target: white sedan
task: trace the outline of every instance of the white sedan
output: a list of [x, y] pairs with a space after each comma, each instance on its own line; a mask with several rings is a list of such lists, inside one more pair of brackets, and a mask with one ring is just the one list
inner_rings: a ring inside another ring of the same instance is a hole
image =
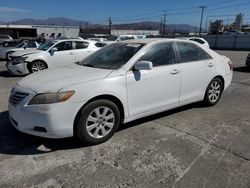
[[35, 50], [27, 50], [22, 52], [18, 52], [12, 53], [10, 57], [12, 61], [7, 62], [6, 66], [11, 75], [25, 75], [31, 73], [40, 71], [49, 68], [53, 68], [68, 65], [80, 61], [89, 55], [96, 51], [100, 49], [100, 48], [95, 41], [91, 41], [78, 39], [66, 39], [64, 40], [54, 40], [47, 43], [41, 46]]
[[23, 41], [21, 42], [14, 47], [9, 47], [1, 48], [0, 51], [0, 57], [1, 59], [5, 59], [9, 61], [10, 61], [10, 58], [11, 54], [12, 54], [17, 51], [22, 51], [26, 50], [35, 49], [39, 47], [39, 44], [35, 41]]
[[47, 70], [25, 77], [13, 87], [9, 100], [9, 117], [15, 128], [22, 132], [34, 135], [51, 138], [59, 138], [76, 136], [84, 142], [96, 144], [106, 141], [115, 133], [119, 126], [130, 121], [198, 101], [203, 101], [205, 105], [211, 106], [217, 104], [223, 92], [230, 85], [232, 78], [232, 65], [230, 59], [192, 41], [173, 39], [139, 39], [110, 44], [76, 64], [55, 69]]

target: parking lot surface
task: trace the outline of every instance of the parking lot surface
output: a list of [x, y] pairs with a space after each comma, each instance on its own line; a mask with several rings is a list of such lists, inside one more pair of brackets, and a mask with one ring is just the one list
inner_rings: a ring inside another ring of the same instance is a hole
[[35, 137], [20, 133], [13, 128], [9, 122], [7, 108], [9, 95], [11, 88], [21, 77], [9, 76], [4, 65], [4, 61], [0, 61], [0, 187], [39, 187], [58, 186], [73, 187], [77, 186], [88, 187], [191, 187], [238, 187], [250, 187], [250, 70], [244, 67], [245, 59], [248, 52], [234, 51], [217, 51], [231, 58], [234, 65], [234, 75], [232, 84], [224, 93], [220, 101], [216, 106], [207, 108], [199, 104], [192, 104], [133, 122], [123, 126], [110, 140], [105, 143], [95, 146], [82, 145], [75, 139], [71, 138], [54, 140]]

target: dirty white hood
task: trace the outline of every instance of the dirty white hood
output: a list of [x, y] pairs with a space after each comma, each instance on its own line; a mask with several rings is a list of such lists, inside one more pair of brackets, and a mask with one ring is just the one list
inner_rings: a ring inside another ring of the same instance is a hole
[[32, 54], [42, 52], [44, 52], [35, 48], [31, 48], [33, 49], [25, 49], [19, 50], [11, 54], [12, 57], [18, 57]]
[[38, 93], [49, 92], [55, 92], [65, 87], [70, 86], [88, 81], [96, 80], [104, 78], [111, 73], [112, 70], [100, 69], [77, 65], [70, 65], [72, 66], [60, 67], [60, 68], [44, 70], [40, 72], [36, 73], [34, 73], [25, 77], [18, 82], [18, 85], [24, 88], [30, 89]]

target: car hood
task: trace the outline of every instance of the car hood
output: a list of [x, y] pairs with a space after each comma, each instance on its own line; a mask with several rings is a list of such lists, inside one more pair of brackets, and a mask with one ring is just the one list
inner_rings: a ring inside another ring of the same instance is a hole
[[16, 57], [28, 55], [41, 52], [41, 50], [35, 49], [22, 49], [24, 50], [19, 50], [11, 54], [12, 57]]
[[62, 67], [54, 69], [43, 70], [43, 71], [31, 74], [25, 77], [18, 82], [18, 85], [24, 88], [30, 89], [38, 93], [49, 92], [56, 92], [63, 88], [84, 82], [96, 80], [104, 78], [109, 75], [112, 71], [113, 70], [100, 69], [88, 67], [77, 65], [72, 65], [70, 66]]

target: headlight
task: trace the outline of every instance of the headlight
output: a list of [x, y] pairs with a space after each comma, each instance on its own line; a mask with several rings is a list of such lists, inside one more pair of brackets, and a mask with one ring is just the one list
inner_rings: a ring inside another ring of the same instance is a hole
[[49, 104], [63, 102], [68, 100], [75, 92], [76, 91], [67, 91], [63, 92], [49, 93], [47, 93], [38, 94], [32, 98], [28, 105], [45, 104]]
[[25, 61], [28, 57], [18, 57], [20, 58], [15, 58], [12, 63], [14, 65], [21, 64], [19, 63], [24, 63]]

